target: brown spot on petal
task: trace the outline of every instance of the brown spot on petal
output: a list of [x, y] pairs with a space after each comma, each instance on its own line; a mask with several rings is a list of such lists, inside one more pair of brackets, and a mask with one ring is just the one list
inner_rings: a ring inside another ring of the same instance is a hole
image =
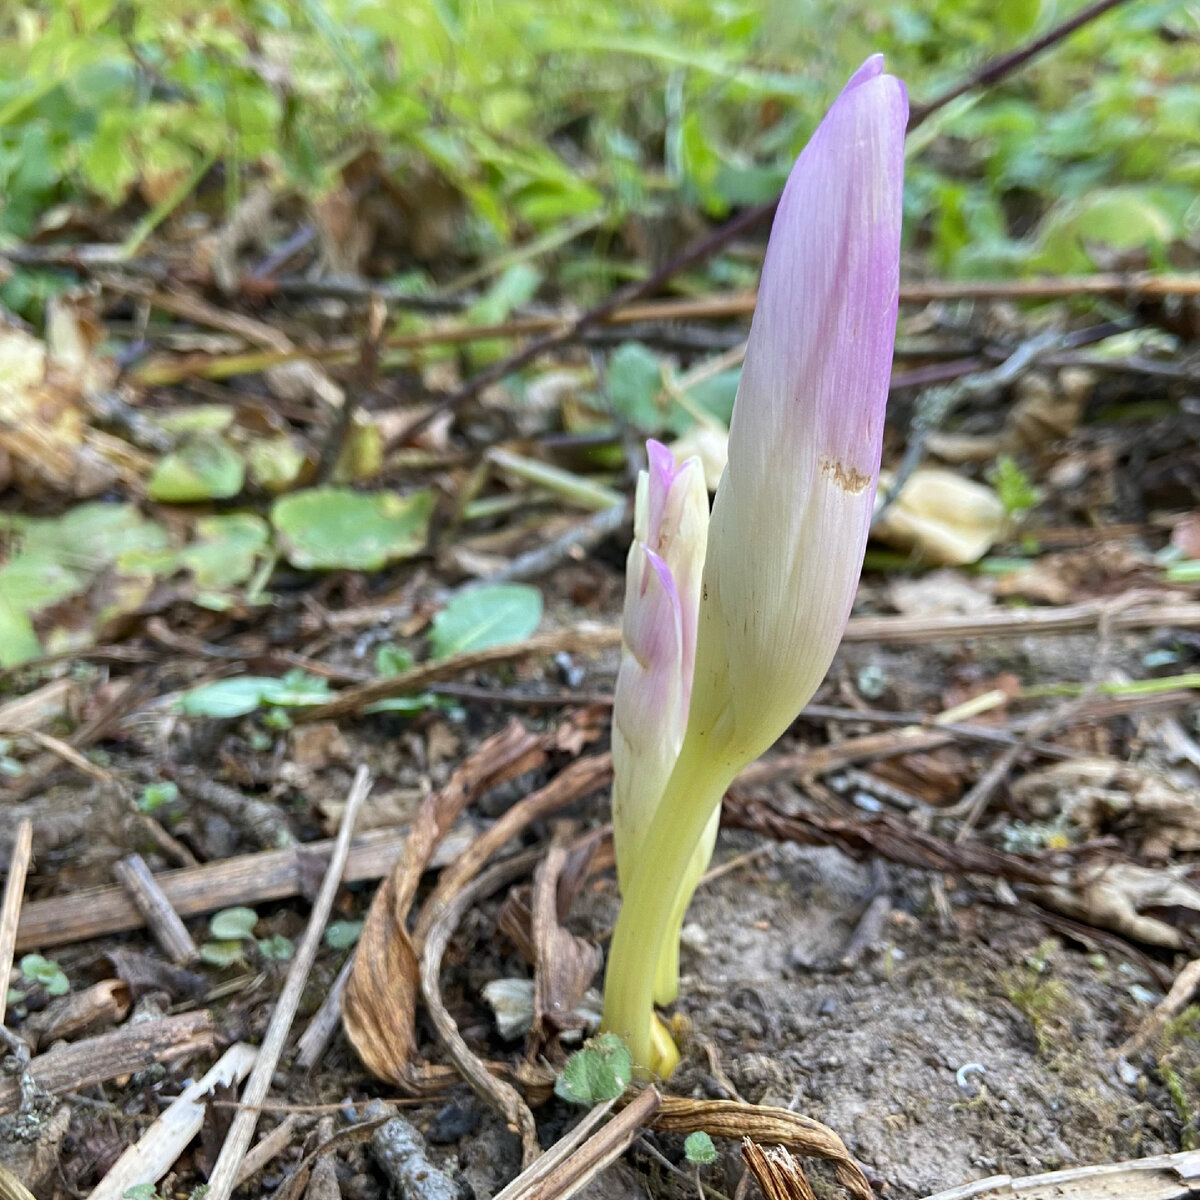
[[845, 491], [855, 495], [862, 493], [871, 483], [871, 476], [860, 471], [842, 462], [829, 459], [824, 459], [821, 464], [821, 468], [824, 473], [831, 475], [835, 483]]

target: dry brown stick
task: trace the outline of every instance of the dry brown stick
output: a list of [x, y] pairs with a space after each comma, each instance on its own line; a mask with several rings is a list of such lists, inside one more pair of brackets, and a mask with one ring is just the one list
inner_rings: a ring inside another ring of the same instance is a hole
[[[1002, 279], [933, 280], [909, 283], [900, 288], [900, 303], [915, 305], [944, 300], [1048, 300], [1081, 296], [1121, 298], [1131, 300], [1200, 295], [1200, 274], [1136, 272]], [[595, 323], [606, 326], [677, 322], [687, 320], [728, 320], [752, 315], [757, 301], [755, 292], [739, 292], [702, 297], [636, 302], [620, 306]], [[387, 337], [382, 348], [393, 352], [500, 339], [551, 335], [570, 327], [572, 318], [564, 313], [514, 318], [503, 323], [443, 326]], [[299, 358], [331, 363], [352, 361], [357, 351], [356, 342], [340, 339], [318, 348], [268, 350], [252, 356], [236, 355], [229, 359], [232, 365], [262, 368]], [[183, 358], [176, 356], [164, 373], [163, 361], [152, 359], [132, 373], [147, 382], [161, 382], [188, 370]], [[225, 360], [208, 354], [196, 360], [196, 370], [202, 372]], [[984, 359], [963, 360], [973, 367], [984, 365]]]
[[0, 1027], [4, 1024], [6, 1009], [8, 985], [17, 944], [19, 920], [21, 912], [26, 877], [31, 860], [33, 831], [32, 822], [26, 817], [18, 826], [10, 858], [9, 869], [0, 916]]
[[[39, 1090], [54, 1094], [76, 1091], [124, 1075], [129, 1075], [158, 1063], [167, 1063], [194, 1053], [212, 1050], [214, 1033], [211, 1015], [206, 1010], [128, 1024], [117, 1030], [92, 1038], [72, 1043], [61, 1043], [30, 1061], [30, 1072]], [[12, 1079], [0, 1079], [0, 1114], [16, 1111], [21, 1099], [20, 1086]]]
[[282, 1152], [290, 1146], [303, 1117], [296, 1112], [287, 1115], [281, 1123], [269, 1132], [246, 1153], [235, 1184], [240, 1187], [260, 1171]]
[[257, 1107], [265, 1099], [282, 1050], [318, 951], [321, 938], [347, 861], [354, 824], [371, 787], [370, 773], [365, 766], [359, 766], [348, 796], [341, 825], [321, 888], [313, 907], [308, 924], [291, 964], [259, 1050], [259, 1056], [242, 1095], [243, 1107], [237, 1111], [209, 1181], [209, 1200], [230, 1200], [242, 1164], [259, 1118]]
[[349, 978], [354, 968], [354, 956], [350, 953], [330, 987], [318, 1011], [312, 1018], [297, 1043], [296, 1066], [302, 1070], [311, 1070], [320, 1060], [340, 1023], [342, 998]]
[[927, 1196], [922, 1200], [1064, 1200], [1068, 1197], [1075, 1200], [1194, 1200], [1200, 1180], [1200, 1152], [1192, 1150], [1121, 1162], [1082, 1166], [1054, 1172], [1015, 1178], [1007, 1174], [994, 1176], [964, 1184]]
[[1095, 0], [1092, 4], [1086, 6], [1027, 43], [991, 60], [978, 70], [926, 103], [914, 105], [907, 125], [910, 131], [918, 127], [935, 112], [967, 92], [994, 84], [1016, 71], [1036, 56], [1065, 39], [1080, 28], [1122, 4], [1128, 0]]
[[272, 805], [262, 800], [245, 795], [237, 789], [217, 781], [197, 768], [172, 768], [164, 772], [187, 797], [211, 809], [227, 819], [239, 830], [250, 834], [264, 846], [275, 848], [293, 845], [296, 840], [283, 815]]
[[654, 1087], [648, 1087], [614, 1117], [597, 1130], [597, 1126], [611, 1106], [599, 1106], [549, 1150], [495, 1195], [494, 1200], [567, 1200], [584, 1187], [602, 1170], [616, 1160], [633, 1142], [658, 1111], [662, 1098]]
[[1118, 1056], [1126, 1058], [1141, 1051], [1158, 1035], [1168, 1022], [1182, 1010], [1200, 988], [1200, 959], [1194, 959], [1185, 965], [1174, 981], [1168, 993], [1144, 1020], [1136, 1031], [1114, 1052]]
[[567, 805], [607, 785], [612, 776], [612, 756], [606, 752], [578, 759], [569, 765], [548, 783], [513, 806], [486, 831], [472, 842], [460, 856], [441, 873], [433, 891], [423, 905], [414, 924], [414, 938], [419, 942], [425, 938], [454, 902], [455, 896], [497, 851], [536, 820], [552, 815]]
[[430, 685], [465, 672], [510, 661], [515, 658], [544, 654], [597, 652], [619, 644], [619, 630], [609, 626], [596, 626], [554, 631], [529, 638], [522, 642], [457, 654], [438, 661], [421, 664], [398, 675], [347, 689], [327, 703], [297, 712], [294, 719], [301, 721], [330, 720], [357, 713], [364, 707], [376, 701], [423, 690]]
[[985, 773], [957, 803], [942, 810], [940, 816], [952, 818], [962, 817], [963, 821], [956, 835], [956, 842], [964, 842], [984, 811], [993, 794], [1022, 756], [1027, 753], [1037, 739], [1057, 731], [1085, 711], [1092, 697], [1080, 697], [1066, 702], [1043, 714], [1027, 727], [1020, 741], [1011, 746], [998, 756]]
[[491, 1075], [484, 1064], [470, 1049], [442, 1001], [440, 987], [440, 967], [449, 940], [466, 911], [478, 900], [530, 870], [541, 856], [542, 848], [534, 848], [493, 866], [462, 888], [439, 913], [439, 917], [430, 928], [423, 947], [420, 970], [421, 988], [428, 1012], [443, 1046], [469, 1085], [485, 1102], [498, 1111], [521, 1140], [523, 1167], [528, 1167], [541, 1153], [535, 1121], [521, 1094], [511, 1085]]
[[89, 1200], [121, 1200], [136, 1184], [156, 1184], [166, 1174], [179, 1156], [200, 1131], [205, 1117], [204, 1098], [217, 1087], [239, 1084], [251, 1069], [256, 1055], [254, 1048], [244, 1043], [234, 1043], [202, 1078], [188, 1085], [157, 1118], [135, 1143], [125, 1150], [90, 1194]]
[[113, 864], [113, 873], [138, 909], [161, 948], [176, 965], [184, 966], [199, 959], [199, 952], [185, 925], [140, 855], [134, 854]]
[[[237, 904], [256, 904], [309, 893], [309, 883], [323, 870], [334, 844], [330, 839], [282, 850], [260, 852], [195, 867], [172, 870], [156, 875], [157, 882], [176, 911], [186, 918]], [[143, 917], [121, 886], [106, 886], [25, 904], [17, 931], [17, 950], [63, 945], [142, 927]], [[369, 831], [354, 840], [345, 874], [347, 883], [378, 879], [390, 869], [406, 841], [406, 833], [387, 829]]]
[[[1086, 631], [1095, 628], [1111, 614], [1111, 600], [1096, 600], [1073, 605], [1022, 609], [1007, 609], [970, 616], [913, 617], [905, 616], [863, 616], [850, 619], [843, 641], [859, 643], [924, 643], [975, 637], [1000, 637]], [[1111, 628], [1129, 630], [1163, 626], [1200, 627], [1200, 602], [1162, 602], [1135, 606], [1113, 616]]]
[[[297, 712], [296, 721], [331, 720], [354, 714], [373, 702], [415, 692], [463, 673], [521, 658], [559, 653], [593, 653], [619, 646], [620, 632], [616, 626], [595, 626], [553, 631], [519, 642], [456, 655], [434, 662], [421, 664], [401, 674], [343, 690], [333, 701]], [[1095, 627], [1111, 613], [1111, 601], [1089, 601], [1075, 605], [1033, 609], [1004, 610], [969, 616], [912, 617], [904, 616], [867, 616], [850, 618], [843, 640], [852, 643], [923, 643], [970, 637], [997, 637], [1085, 631]], [[1137, 629], [1157, 626], [1200, 627], [1200, 602], [1141, 604], [1112, 616], [1113, 629]]]

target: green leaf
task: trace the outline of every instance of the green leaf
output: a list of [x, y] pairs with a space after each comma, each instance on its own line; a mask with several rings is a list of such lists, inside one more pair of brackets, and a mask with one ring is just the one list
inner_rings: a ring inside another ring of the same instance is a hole
[[559, 1097], [570, 1102], [590, 1107], [619, 1097], [628, 1086], [632, 1073], [632, 1058], [629, 1049], [616, 1034], [605, 1033], [591, 1040], [580, 1050], [570, 1056], [556, 1082], [555, 1091]]
[[30, 954], [22, 957], [19, 964], [22, 975], [31, 981], [40, 984], [50, 996], [59, 996], [66, 994], [70, 989], [69, 980], [57, 962], [45, 959], [41, 954]]
[[378, 647], [375, 657], [375, 669], [377, 674], [383, 677], [391, 677], [405, 673], [412, 668], [414, 661], [412, 653], [405, 648], [392, 643], [388, 643]]
[[1033, 29], [1040, 18], [1042, 7], [1042, 0], [1005, 0], [993, 10], [1000, 27], [1012, 38], [1026, 37]]
[[297, 492], [275, 501], [270, 517], [289, 562], [300, 569], [344, 569], [377, 570], [392, 561], [411, 557], [425, 546], [434, 503], [433, 492], [425, 488], [403, 496], [393, 492], [361, 493], [330, 486]]
[[259, 940], [257, 944], [259, 952], [267, 959], [277, 961], [290, 961], [294, 954], [294, 946], [292, 941], [285, 936], [276, 934], [266, 939]]
[[242, 942], [238, 940], [227, 940], [225, 941], [210, 941], [203, 944], [199, 949], [199, 954], [202, 961], [210, 965], [221, 967], [228, 967], [243, 961], [245, 957]]
[[542, 595], [537, 589], [526, 585], [502, 584], [475, 588], [461, 593], [434, 617], [431, 636], [434, 658], [443, 658], [459, 653], [524, 640], [536, 630], [542, 615]]
[[684, 1148], [685, 1155], [688, 1161], [697, 1165], [709, 1164], [717, 1160], [718, 1154], [711, 1137], [705, 1131], [695, 1131], [685, 1139]]
[[343, 920], [332, 922], [327, 926], [324, 935], [324, 941], [329, 948], [336, 950], [348, 949], [357, 943], [363, 927], [364, 921]]
[[170, 780], [146, 785], [137, 801], [137, 808], [143, 813], [151, 813], [166, 805], [173, 803], [179, 799], [179, 790], [177, 785]]
[[39, 657], [42, 649], [30, 618], [9, 599], [5, 585], [2, 580], [4, 570], [0, 569], [0, 668], [12, 667]]
[[387, 698], [366, 705], [363, 710], [365, 714], [394, 713], [402, 715], [416, 715], [438, 705], [438, 697], [431, 693], [422, 693], [418, 695]]
[[276, 681], [267, 677], [239, 676], [199, 687], [184, 694], [179, 701], [180, 711], [189, 716], [231, 719], [254, 712], [264, 703], [264, 690]]
[[214, 436], [197, 436], [188, 440], [177, 450], [166, 455], [160, 460], [147, 485], [147, 494], [151, 500], [166, 503], [187, 503], [234, 497], [241, 491], [244, 484], [245, 470], [241, 457], [227, 443]]
[[158, 1200], [156, 1186], [152, 1183], [144, 1183], [131, 1186], [123, 1193], [124, 1200]]
[[1098, 190], [1081, 201], [1062, 206], [1050, 214], [1043, 224], [1040, 235], [1040, 251], [1030, 264], [1034, 270], [1067, 274], [1091, 270], [1096, 265], [1088, 251], [1089, 244], [1100, 244], [1119, 251], [1141, 248], [1151, 252], [1164, 250], [1176, 234], [1175, 221], [1144, 189], [1128, 187]]
[[628, 420], [640, 431], [647, 434], [658, 432], [662, 428], [663, 412], [656, 402], [662, 387], [662, 365], [657, 355], [639, 342], [628, 342], [617, 349], [610, 358], [606, 377], [607, 391], [614, 409]]
[[259, 557], [266, 552], [271, 531], [264, 520], [253, 514], [240, 513], [202, 518], [196, 522], [195, 540], [178, 554], [179, 565], [191, 571], [200, 588], [224, 589], [245, 582], [253, 573]]
[[295, 484], [307, 462], [306, 456], [286, 434], [272, 437], [256, 438], [246, 451], [247, 466], [252, 483], [271, 493], [280, 493]]
[[211, 917], [209, 924], [210, 933], [215, 938], [221, 940], [229, 940], [249, 938], [258, 922], [258, 916], [253, 909], [243, 906], [236, 906], [218, 912]]
[[281, 678], [249, 676], [238, 676], [201, 686], [183, 694], [179, 701], [179, 710], [188, 716], [230, 719], [250, 714], [266, 705], [285, 707], [302, 707], [325, 703], [332, 695], [327, 681], [308, 675], [302, 671], [293, 671]]

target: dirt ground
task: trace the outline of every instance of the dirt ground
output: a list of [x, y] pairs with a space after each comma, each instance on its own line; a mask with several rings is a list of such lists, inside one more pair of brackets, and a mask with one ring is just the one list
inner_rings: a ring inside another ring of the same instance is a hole
[[[835, 848], [799, 846], [727, 829], [718, 848], [716, 877], [700, 889], [685, 928], [679, 1013], [684, 1020], [684, 1062], [670, 1084], [676, 1094], [778, 1105], [819, 1119], [838, 1131], [882, 1195], [905, 1200], [1002, 1171], [1016, 1175], [1177, 1150], [1194, 1139], [1200, 1032], [1194, 1008], [1150, 1054], [1119, 1060], [1113, 1052], [1160, 999], [1172, 959], [1110, 939], [1068, 936], [1046, 923], [1038, 907], [995, 880], [856, 861]], [[364, 816], [363, 827], [411, 819], [423, 792], [444, 782], [454, 762], [510, 716], [503, 706], [481, 704], [407, 725], [386, 717], [348, 725], [336, 754], [298, 766], [296, 752], [312, 734], [301, 729], [266, 748], [249, 745], [246, 725], [199, 721], [177, 729], [146, 723], [140, 743], [115, 747], [109, 765], [129, 780], [146, 778], [163, 751], [241, 786], [275, 777], [274, 797], [302, 838], [320, 836], [335, 822], [353, 764], [366, 760], [383, 783]], [[1087, 678], [1092, 638], [1035, 636], [952, 648], [845, 647], [816, 702], [835, 703], [870, 666], [885, 682], [887, 707], [920, 710], [1014, 672], [1024, 680]], [[160, 1069], [79, 1097], [55, 1128], [5, 1117], [6, 1159], [24, 1171], [37, 1147], [56, 1146], [65, 1165], [45, 1196], [85, 1193], [189, 1070]], [[129, 849], [125, 836], [104, 836], [120, 804], [102, 786], [75, 781], [8, 809], [4, 823], [30, 812], [50, 835], [29, 892], [33, 897], [105, 881], [113, 858]], [[519, 1169], [519, 1142], [469, 1090], [461, 1086], [442, 1101], [403, 1110], [430, 1141], [430, 1155], [474, 1200], [487, 1200]], [[472, 913], [451, 946], [443, 983], [451, 1011], [475, 1051], [493, 1058], [514, 1052], [496, 1033], [480, 990], [496, 976], [528, 976], [528, 968], [495, 929], [496, 900]], [[341, 1036], [313, 1074], [281, 1068], [272, 1093], [283, 1105], [342, 1107], [335, 1120], [351, 1121], [363, 1100], [395, 1091], [369, 1078]], [[202, 968], [221, 1043], [261, 1037], [286, 964], [258, 961], [255, 970]], [[647, 1133], [621, 1164], [590, 1185], [592, 1200], [690, 1194], [695, 1181], [668, 1173], [652, 1149], [679, 1163], [683, 1139]], [[618, 571], [601, 556], [585, 566], [563, 569], [550, 583], [553, 622], [578, 620], [571, 598], [585, 591], [611, 604], [619, 589]], [[65, 947], [54, 956], [76, 986], [111, 975], [110, 950], [152, 948], [143, 932]], [[246, 850], [244, 829], [195, 808], [172, 826], [173, 834], [214, 857]], [[592, 880], [570, 914], [572, 931], [603, 942], [616, 914], [615, 882], [610, 873]], [[361, 1148], [351, 1148], [337, 1162], [342, 1196], [367, 1200], [384, 1195], [384, 1184]], [[1089, 748], [1116, 736], [1154, 745], [1153, 715], [1113, 727], [1073, 729], [1066, 740]], [[298, 1028], [317, 1009], [345, 953], [323, 949], [301, 1007]], [[868, 904], [885, 897], [887, 916], [852, 968], [840, 963]], [[258, 936], [303, 932], [301, 904], [260, 904]], [[477, 831], [547, 775], [498, 788], [468, 819]], [[855, 722], [798, 721], [790, 745], [820, 744], [857, 733]], [[553, 687], [564, 668], [541, 665], [479, 677], [501, 686]], [[944, 770], [972, 772], [993, 751], [969, 744], [934, 753]], [[540, 1137], [549, 1145], [579, 1112], [554, 1099], [538, 1111]], [[742, 1169], [731, 1144], [702, 1178], [731, 1195]], [[1125, 635], [1108, 647], [1111, 664], [1135, 663], [1152, 648], [1153, 635]], [[611, 687], [614, 656], [577, 661], [583, 690]], [[815, 806], [802, 787], [784, 780], [763, 790], [783, 812]], [[1016, 816], [999, 803], [982, 824], [980, 838], [999, 845]], [[335, 917], [363, 914], [373, 884], [344, 888]], [[268, 1196], [302, 1152], [300, 1138], [259, 1180]], [[567, 813], [584, 822], [602, 822], [606, 799], [596, 795]], [[174, 1176], [182, 1195], [206, 1160], [202, 1145]], [[818, 1164], [812, 1173], [822, 1196], [838, 1194]], [[189, 1004], [183, 995], [157, 995], [142, 1004]], [[553, 711], [522, 715], [533, 726], [553, 721]], [[439, 1055], [422, 1019], [423, 1053]], [[935, 807], [920, 819], [937, 828]]]

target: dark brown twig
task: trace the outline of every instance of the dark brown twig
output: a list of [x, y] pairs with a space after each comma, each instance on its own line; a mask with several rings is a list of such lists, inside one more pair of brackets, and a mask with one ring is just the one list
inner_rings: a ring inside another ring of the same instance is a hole
[[1126, 0], [1097, 0], [1044, 33], [1012, 51], [991, 60], [978, 70], [926, 103], [914, 106], [910, 114], [908, 128], [910, 132], [920, 126], [936, 112], [967, 92], [995, 84], [1018, 70], [1038, 55], [1065, 39], [1080, 28], [1126, 2]]
[[151, 931], [168, 957], [177, 965], [184, 966], [197, 960], [199, 956], [197, 948], [181, 918], [175, 910], [140, 855], [134, 854], [113, 864], [113, 873], [142, 915]]

